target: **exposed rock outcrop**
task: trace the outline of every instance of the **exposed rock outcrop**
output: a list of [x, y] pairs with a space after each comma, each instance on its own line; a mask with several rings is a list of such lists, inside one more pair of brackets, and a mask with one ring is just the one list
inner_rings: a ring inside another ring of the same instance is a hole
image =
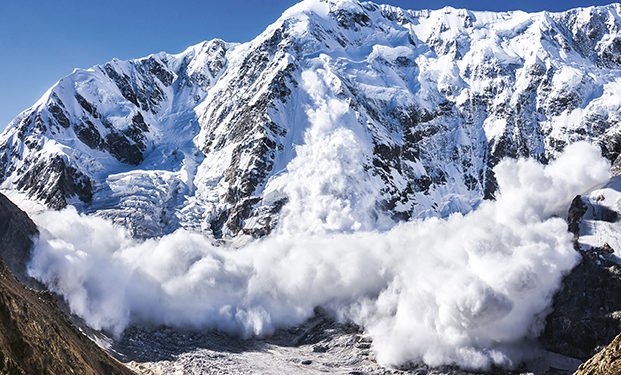
[[[582, 196], [576, 196], [568, 211], [568, 230], [574, 234], [574, 247], [582, 256], [580, 263], [564, 278], [561, 288], [554, 297], [552, 311], [547, 318], [545, 330], [541, 337], [541, 341], [547, 349], [567, 356], [585, 360], [593, 355], [612, 340], [621, 330], [621, 266], [615, 258], [613, 249], [607, 244], [595, 248], [585, 247], [580, 244], [580, 226], [589, 207]], [[617, 213], [601, 205], [598, 211], [597, 219], [607, 221], [616, 220]]]
[[22, 211], [5, 196], [0, 193], [0, 258], [2, 258], [9, 269], [20, 281], [29, 283], [33, 280], [27, 276], [26, 269], [26, 265], [31, 257], [31, 252], [33, 244], [33, 239], [38, 233], [37, 227], [28, 216]]
[[552, 307], [553, 311], [547, 318], [546, 327], [541, 339], [547, 349], [567, 356], [584, 360], [590, 357], [611, 341], [621, 330], [621, 265], [609, 259], [611, 252], [609, 248], [603, 247], [581, 252], [582, 258], [581, 262], [564, 278], [561, 289], [555, 296]]
[[575, 375], [616, 375], [621, 374], [621, 332], [611, 343], [586, 362], [581, 365]]

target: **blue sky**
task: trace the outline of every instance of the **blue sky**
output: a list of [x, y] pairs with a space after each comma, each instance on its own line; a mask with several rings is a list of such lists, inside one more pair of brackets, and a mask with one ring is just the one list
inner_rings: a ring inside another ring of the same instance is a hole
[[[122, 59], [134, 58], [161, 51], [178, 52], [192, 44], [217, 37], [229, 41], [248, 42], [297, 0], [221, 0], [217, 1], [181, 0], [172, 1], [156, 0], [85, 0], [0, 0], [0, 131], [17, 114], [31, 105], [52, 85], [60, 78], [70, 73], [75, 67], [86, 68], [109, 60], [114, 57]], [[558, 11], [578, 6], [601, 5], [612, 2], [597, 0], [524, 0], [510, 3], [496, 0], [379, 0], [378, 3], [387, 3], [409, 9], [440, 8], [447, 5], [476, 10], [506, 10], [519, 9], [529, 11], [549, 10]]]

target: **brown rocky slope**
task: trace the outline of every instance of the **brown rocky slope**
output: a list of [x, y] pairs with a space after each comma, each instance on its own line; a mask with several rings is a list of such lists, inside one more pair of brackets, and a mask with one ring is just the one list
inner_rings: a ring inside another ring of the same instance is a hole
[[575, 375], [617, 375], [621, 374], [621, 333], [607, 347], [583, 364], [581, 365]]

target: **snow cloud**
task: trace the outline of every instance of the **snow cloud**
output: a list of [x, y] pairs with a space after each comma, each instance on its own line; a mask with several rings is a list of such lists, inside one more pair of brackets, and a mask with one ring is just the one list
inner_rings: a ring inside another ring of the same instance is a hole
[[491, 364], [510, 366], [516, 362], [515, 349], [523, 339], [536, 337], [542, 328], [542, 316], [564, 274], [578, 262], [564, 220], [554, 214], [564, 215], [572, 197], [608, 180], [608, 166], [594, 146], [582, 143], [572, 145], [556, 161], [544, 166], [532, 160], [504, 160], [494, 169], [501, 189], [496, 202], [484, 202], [472, 213], [402, 223], [386, 231], [348, 229], [336, 234], [329, 220], [324, 234], [316, 230], [296, 234], [286, 222], [299, 220], [297, 205], [283, 217], [283, 228], [270, 236], [237, 249], [213, 245], [202, 235], [181, 230], [161, 238], [138, 242], [124, 230], [100, 218], [81, 215], [72, 207], [59, 212], [47, 211], [33, 216], [42, 231], [29, 268], [30, 274], [64, 296], [73, 312], [84, 318], [89, 325], [119, 334], [131, 323], [140, 322], [219, 329], [243, 335], [268, 334], [278, 327], [296, 325], [313, 315], [314, 307], [321, 306], [342, 318], [362, 325], [371, 337], [379, 362], [392, 365], [421, 360], [430, 365], [453, 364], [469, 368], [488, 368]]

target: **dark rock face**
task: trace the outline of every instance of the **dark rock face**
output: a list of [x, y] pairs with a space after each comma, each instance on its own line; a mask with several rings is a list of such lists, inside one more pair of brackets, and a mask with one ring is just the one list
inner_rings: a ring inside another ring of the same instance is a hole
[[0, 257], [0, 373], [13, 375], [46, 374], [68, 374], [72, 373], [89, 374], [132, 374], [132, 372], [112, 358], [78, 330], [70, 321], [57, 305], [51, 294], [28, 289], [13, 276]]
[[25, 277], [25, 266], [30, 257], [33, 236], [38, 234], [36, 227], [29, 217], [0, 193], [0, 373], [12, 375], [49, 374], [132, 374], [132, 372], [112, 358], [78, 330], [56, 303], [50, 292], [32, 290], [23, 285], [13, 274], [11, 269], [21, 278]]
[[141, 147], [131, 143], [127, 138], [116, 133], [111, 133], [106, 136], [106, 143], [111, 154], [116, 157], [119, 161], [133, 165], [138, 165], [144, 158], [140, 149]]
[[54, 102], [50, 106], [50, 112], [53, 118], [57, 124], [64, 128], [68, 128], [71, 124], [66, 114], [66, 110], [62, 102], [57, 95], [53, 95]]
[[568, 216], [567, 220], [568, 224], [568, 231], [574, 234], [574, 239], [576, 240], [578, 239], [580, 222], [582, 218], [587, 211], [587, 208], [580, 195], [578, 195], [573, 199], [568, 212]]
[[33, 245], [33, 238], [39, 234], [36, 226], [29, 217], [6, 197], [0, 193], [0, 257], [4, 259], [7, 267], [23, 282], [30, 279], [26, 273], [26, 265], [29, 261], [31, 257], [31, 249]]
[[71, 166], [68, 166], [64, 160], [59, 155], [49, 160], [44, 160], [34, 163], [34, 165], [23, 173], [17, 183], [18, 188], [27, 192], [33, 198], [43, 200], [50, 208], [57, 209], [61, 209], [67, 206], [67, 200], [75, 195], [83, 202], [89, 202], [92, 198], [92, 186], [89, 178]]
[[579, 250], [582, 256], [581, 262], [564, 278], [561, 290], [555, 295], [552, 306], [553, 312], [547, 317], [545, 330], [541, 337], [542, 342], [546, 349], [571, 357], [585, 360], [594, 354], [611, 341], [621, 330], [621, 266], [610, 258], [612, 251], [608, 246], [605, 246], [586, 251]]
[[611, 174], [613, 177], [618, 175], [621, 174], [621, 155], [617, 157], [612, 164], [611, 169]]
[[87, 119], [83, 121], [78, 123], [73, 124], [73, 129], [78, 139], [87, 146], [92, 149], [96, 149], [100, 148], [104, 143], [100, 134], [96, 129], [94, 124], [89, 120]]
[[[553, 298], [552, 313], [547, 317], [545, 330], [541, 337], [541, 341], [548, 350], [579, 359], [585, 360], [593, 355], [612, 340], [621, 330], [621, 266], [614, 261], [613, 250], [605, 243], [601, 247], [582, 250], [579, 242], [580, 224], [589, 208], [581, 196], [575, 196], [568, 213], [568, 230], [574, 234], [574, 246], [582, 257], [581, 261], [563, 280], [562, 287]], [[600, 207], [598, 211], [598, 220], [616, 221], [616, 212]]]
[[118, 71], [114, 65], [114, 61], [106, 64], [102, 69], [115, 83], [119, 89], [123, 97], [144, 111], [158, 113], [160, 103], [166, 98], [163, 87], [170, 86], [172, 83], [173, 75], [154, 59], [150, 58], [133, 65], [135, 69], [142, 74], [136, 77], [131, 77], [124, 73]]
[[[78, 103], [90, 118], [82, 118], [81, 122], [74, 124], [74, 130], [79, 140], [92, 149], [98, 149], [107, 151], [121, 162], [132, 165], [137, 165], [144, 160], [143, 152], [146, 148], [146, 139], [145, 135], [149, 130], [149, 128], [140, 112], [133, 116], [131, 120], [131, 124], [123, 131], [119, 131], [111, 126], [108, 119], [104, 117], [97, 111], [96, 107], [79, 94], [76, 94], [75, 97]], [[93, 122], [100, 122], [110, 132], [104, 136]]]

